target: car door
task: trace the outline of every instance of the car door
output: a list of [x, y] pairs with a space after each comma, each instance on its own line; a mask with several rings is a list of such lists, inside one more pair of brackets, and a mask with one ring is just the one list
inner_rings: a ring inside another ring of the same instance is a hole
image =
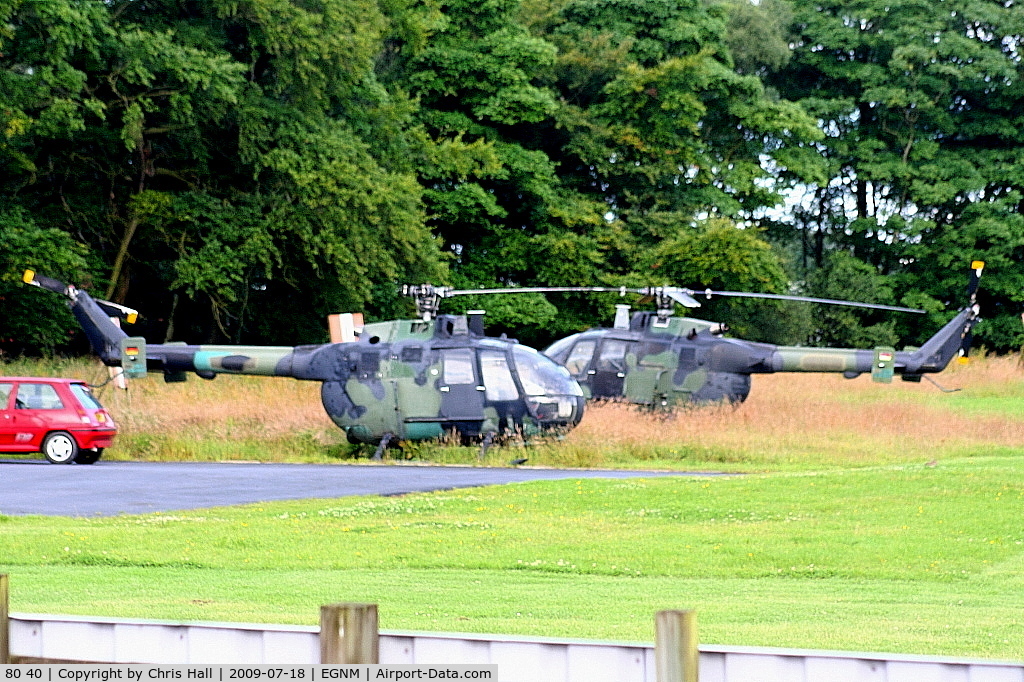
[[12, 410], [16, 384], [9, 381], [2, 381], [0, 384], [0, 450], [10, 451], [10, 447], [14, 441], [14, 426]]
[[50, 383], [33, 381], [21, 381], [16, 388], [13, 408], [10, 412], [14, 434], [11, 447], [18, 450], [32, 452], [39, 450], [43, 438], [48, 431], [67, 429], [74, 426], [74, 421], [69, 418], [64, 399], [60, 396], [56, 387]]

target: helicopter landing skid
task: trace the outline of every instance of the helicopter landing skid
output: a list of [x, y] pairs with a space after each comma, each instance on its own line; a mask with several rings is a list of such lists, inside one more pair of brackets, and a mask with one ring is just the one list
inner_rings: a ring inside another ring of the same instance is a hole
[[478, 454], [478, 460], [483, 460], [486, 455], [488, 449], [493, 442], [495, 436], [494, 432], [487, 432], [484, 436], [482, 441], [480, 450]]
[[374, 461], [382, 461], [384, 451], [387, 449], [388, 445], [393, 437], [392, 433], [386, 433], [382, 438], [372, 458]]

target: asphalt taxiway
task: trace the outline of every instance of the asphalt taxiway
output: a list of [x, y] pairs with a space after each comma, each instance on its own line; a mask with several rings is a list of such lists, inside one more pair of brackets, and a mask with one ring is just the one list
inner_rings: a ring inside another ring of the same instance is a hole
[[363, 495], [399, 495], [404, 493], [505, 484], [535, 480], [582, 478], [620, 478], [716, 475], [699, 473], [639, 471], [415, 465], [409, 464], [359, 464], [315, 465], [311, 464], [147, 462], [100, 462], [94, 465], [54, 465], [38, 460], [11, 459], [0, 460], [0, 515], [106, 516], [204, 508], [291, 499], [330, 498]]

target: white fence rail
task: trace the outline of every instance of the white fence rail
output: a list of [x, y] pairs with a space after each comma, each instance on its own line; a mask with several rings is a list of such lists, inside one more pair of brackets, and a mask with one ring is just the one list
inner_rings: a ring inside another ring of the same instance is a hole
[[[9, 634], [11, 657], [104, 662], [183, 664], [207, 663], [216, 664], [314, 664], [320, 661], [319, 627], [156, 621], [11, 613]], [[561, 639], [462, 634], [380, 631], [380, 664], [497, 664], [501, 682], [656, 682], [654, 645]], [[700, 646], [700, 682], [1024, 682], [1024, 663], [865, 653], [712, 646]]]

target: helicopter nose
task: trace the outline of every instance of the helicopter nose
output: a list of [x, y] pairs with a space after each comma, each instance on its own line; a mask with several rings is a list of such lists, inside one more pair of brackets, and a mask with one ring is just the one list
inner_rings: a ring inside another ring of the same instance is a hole
[[575, 397], [576, 405], [574, 413], [574, 418], [570, 421], [573, 426], [577, 425], [582, 419], [585, 411], [586, 399], [581, 396]]
[[530, 411], [534, 417], [543, 423], [549, 423], [553, 425], [570, 425], [575, 426], [582, 419], [585, 402], [583, 398], [575, 396], [536, 396], [530, 398], [527, 402]]

